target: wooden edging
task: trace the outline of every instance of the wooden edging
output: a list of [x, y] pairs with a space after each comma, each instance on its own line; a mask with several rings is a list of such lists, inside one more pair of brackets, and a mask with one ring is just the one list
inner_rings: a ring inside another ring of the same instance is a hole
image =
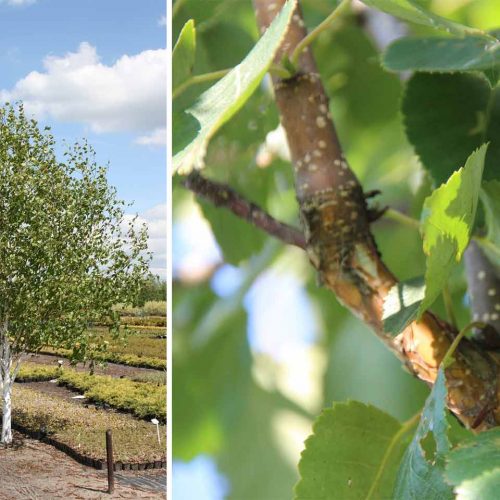
[[[15, 422], [12, 422], [12, 427], [18, 431], [42, 442], [50, 445], [63, 452], [79, 463], [100, 470], [106, 470], [106, 460], [102, 459], [95, 459], [82, 454], [68, 445], [48, 436], [46, 436], [40, 431], [34, 431]], [[115, 461], [114, 468], [115, 471], [124, 471], [131, 470], [136, 471], [154, 469], [166, 469], [166, 460], [158, 460], [156, 461], [141, 463], [124, 463], [120, 461]]]

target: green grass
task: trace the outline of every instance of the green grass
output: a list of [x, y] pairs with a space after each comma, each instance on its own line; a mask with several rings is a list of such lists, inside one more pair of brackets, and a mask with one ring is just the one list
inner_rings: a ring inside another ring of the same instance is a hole
[[115, 461], [125, 462], [146, 462], [165, 459], [165, 426], [160, 427], [161, 445], [157, 439], [156, 426], [151, 423], [135, 419], [123, 414], [90, 408], [43, 394], [18, 384], [14, 387], [13, 402], [13, 421], [22, 426], [36, 432], [43, 426], [51, 437], [74, 448], [84, 455], [97, 459], [104, 459], [106, 454], [105, 447], [105, 429], [112, 429]]

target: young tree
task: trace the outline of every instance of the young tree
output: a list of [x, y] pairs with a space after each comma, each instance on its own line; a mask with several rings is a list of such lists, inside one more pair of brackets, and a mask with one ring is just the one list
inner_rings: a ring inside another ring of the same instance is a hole
[[[368, 327], [414, 376], [432, 389], [423, 409], [402, 423], [372, 406], [356, 403], [336, 403], [319, 415], [300, 459], [296, 498], [454, 498], [495, 498], [488, 493], [499, 487], [500, 469], [492, 457], [500, 424], [499, 388], [499, 210], [498, 87], [498, 33], [469, 27], [436, 14], [415, 0], [363, 0], [366, 4], [406, 21], [415, 36], [400, 38], [378, 55], [369, 32], [378, 13], [364, 9], [361, 16], [354, 15], [348, 0], [336, 2], [253, 0], [260, 37], [246, 57], [232, 60], [248, 32], [249, 11], [240, 6], [239, 17], [230, 1], [221, 0], [215, 12], [200, 11], [188, 0], [177, 3], [177, 14], [184, 19], [174, 51], [174, 143], [178, 149], [173, 161], [185, 187], [194, 192], [228, 263], [242, 264], [243, 283], [224, 304], [212, 296], [209, 283], [190, 290], [188, 284], [179, 284], [178, 320], [173, 319], [179, 344], [174, 393], [174, 413], [198, 405], [199, 412], [176, 429], [179, 459], [210, 450], [231, 480], [233, 497], [282, 498], [286, 490], [274, 488], [281, 474], [253, 485], [266, 491], [242, 491], [247, 463], [236, 470], [244, 435], [250, 435], [245, 449], [255, 449], [264, 442], [251, 465], [257, 469], [263, 456], [271, 461], [273, 436], [266, 424], [275, 414], [293, 405], [267, 391], [265, 405], [258, 394], [272, 385], [263, 369], [264, 384], [254, 384], [253, 369], [258, 370], [242, 338], [232, 339], [246, 318], [234, 305], [244, 297], [248, 285], [278, 254], [276, 247], [264, 246], [253, 227], [238, 225], [222, 207], [278, 239], [305, 250], [321, 285]], [[328, 358], [336, 355], [335, 335], [346, 316], [330, 295], [330, 302], [307, 282], [307, 292], [320, 307], [327, 323]], [[219, 390], [203, 400], [203, 390], [187, 392], [194, 382], [189, 373], [201, 364]], [[278, 125], [275, 109], [290, 152], [289, 163], [273, 159], [271, 130]], [[373, 391], [406, 376], [389, 371], [389, 362], [378, 365], [379, 379], [368, 384]], [[354, 363], [341, 360], [342, 367], [324, 383], [342, 385], [358, 369]], [[381, 187], [386, 201], [420, 217], [420, 221], [392, 208], [384, 213], [371, 200]], [[233, 49], [228, 56], [211, 42], [216, 35], [230, 39]], [[396, 226], [387, 232], [388, 219], [418, 230], [403, 237]], [[466, 430], [454, 434], [450, 433], [447, 408]], [[462, 465], [476, 453], [488, 458], [471, 471]], [[345, 330], [359, 343], [350, 352], [361, 353], [370, 340]], [[196, 98], [195, 86], [220, 77], [219, 81]], [[421, 173], [419, 190], [408, 190], [408, 180], [417, 171]], [[415, 167], [405, 142], [412, 144], [423, 168]], [[386, 70], [414, 72], [409, 80], [388, 74]], [[293, 188], [299, 206], [293, 206], [285, 193]], [[300, 214], [301, 229], [293, 225], [293, 208]], [[258, 84], [268, 70], [273, 86]], [[228, 18], [240, 27], [237, 37], [228, 27]], [[188, 296], [196, 313], [186, 316]], [[277, 211], [287, 223], [276, 220], [267, 211]], [[211, 365], [204, 361], [209, 353], [218, 359]], [[361, 358], [371, 362], [376, 348]], [[229, 427], [245, 421], [239, 433]], [[458, 266], [464, 256], [466, 272]]]
[[136, 299], [141, 282], [148, 271], [147, 227], [136, 227], [134, 220], [127, 222], [124, 211], [125, 203], [116, 197], [116, 190], [107, 183], [106, 168], [96, 165], [93, 149], [85, 142], [68, 147], [61, 162], [56, 155], [56, 143], [48, 128], [42, 131], [36, 121], [27, 117], [22, 104], [15, 106], [7, 103], [0, 111], [0, 389], [2, 393], [2, 443], [11, 443], [12, 387], [22, 361], [30, 353], [39, 351], [43, 346], [59, 346], [84, 354], [87, 343], [86, 330], [91, 322], [112, 316], [114, 330], [118, 329], [118, 316], [111, 311], [115, 303], [131, 303]]

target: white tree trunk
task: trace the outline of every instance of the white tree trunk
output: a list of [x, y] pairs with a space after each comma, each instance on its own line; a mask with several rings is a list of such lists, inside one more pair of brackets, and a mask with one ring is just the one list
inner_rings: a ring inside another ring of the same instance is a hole
[[11, 377], [12, 359], [9, 339], [7, 333], [7, 326], [5, 323], [0, 326], [0, 378], [2, 389], [2, 426], [1, 443], [8, 444], [12, 442], [11, 415], [11, 400], [12, 386]]
[[[12, 352], [12, 347], [8, 337], [8, 325], [5, 321], [0, 327], [0, 389], [2, 397], [2, 424], [1, 443], [9, 445], [12, 441], [12, 407], [11, 403], [12, 389], [14, 381], [19, 369], [21, 360], [21, 356], [15, 356]], [[11, 370], [14, 365], [15, 367], [14, 371]]]

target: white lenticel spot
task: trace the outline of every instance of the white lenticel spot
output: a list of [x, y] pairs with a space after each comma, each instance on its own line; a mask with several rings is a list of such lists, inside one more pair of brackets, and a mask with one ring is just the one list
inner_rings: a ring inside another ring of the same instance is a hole
[[488, 290], [488, 296], [492, 296], [496, 295], [496, 290], [492, 288]]
[[316, 124], [318, 128], [323, 128], [325, 127], [327, 122], [325, 118], [322, 116], [318, 116], [316, 119]]
[[319, 141], [318, 142], [318, 146], [322, 149], [326, 148], [326, 142], [322, 140], [321, 140]]
[[477, 277], [479, 280], [483, 280], [485, 278], [486, 274], [484, 270], [478, 272]]
[[492, 321], [495, 321], [499, 319], [499, 315], [496, 313], [492, 313], [490, 317]]

